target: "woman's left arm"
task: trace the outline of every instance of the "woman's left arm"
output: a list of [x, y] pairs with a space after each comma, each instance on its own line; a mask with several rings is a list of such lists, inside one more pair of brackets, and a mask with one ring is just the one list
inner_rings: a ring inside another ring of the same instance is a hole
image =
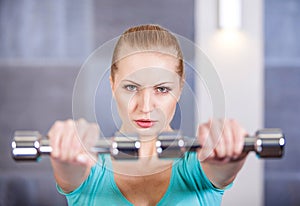
[[244, 143], [244, 139], [247, 134], [245, 130], [234, 120], [212, 120], [207, 123], [199, 126], [198, 131], [198, 140], [203, 147], [198, 151], [198, 158], [201, 162], [202, 167], [206, 175], [214, 186], [221, 189], [232, 183], [235, 178], [242, 167], [246, 159], [247, 154], [242, 153]]

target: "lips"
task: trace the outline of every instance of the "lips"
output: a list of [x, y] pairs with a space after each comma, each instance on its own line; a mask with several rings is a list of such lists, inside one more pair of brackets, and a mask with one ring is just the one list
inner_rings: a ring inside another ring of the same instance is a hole
[[135, 120], [136, 123], [139, 127], [144, 128], [149, 128], [153, 126], [155, 122], [156, 121], [151, 120], [141, 119], [137, 120]]

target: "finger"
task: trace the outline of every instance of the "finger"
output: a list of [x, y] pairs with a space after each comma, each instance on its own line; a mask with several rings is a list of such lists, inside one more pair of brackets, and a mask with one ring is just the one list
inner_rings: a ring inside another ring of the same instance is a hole
[[72, 142], [72, 158], [76, 163], [77, 156], [84, 151], [85, 151], [84, 137], [86, 132], [88, 129], [88, 123], [84, 118], [83, 120], [82, 118], [73, 123], [75, 124], [74, 132], [74, 136]]
[[65, 124], [65, 128], [63, 134], [63, 136], [61, 142], [61, 147], [60, 159], [63, 161], [67, 162], [71, 162], [74, 158], [73, 156], [75, 151], [74, 150], [74, 146], [79, 143], [77, 141], [74, 125], [74, 122], [71, 120], [67, 120]]
[[204, 125], [200, 125], [198, 131], [198, 138], [199, 144], [203, 147], [199, 150], [198, 151], [198, 159], [201, 161], [206, 159], [210, 154], [213, 150], [213, 147], [211, 145], [211, 141], [209, 137], [209, 125], [207, 124], [202, 124]]
[[75, 122], [75, 127], [76, 125], [75, 131], [77, 135], [78, 139], [79, 137], [79, 142], [83, 142], [83, 138], [85, 134], [88, 127], [88, 122], [84, 119], [80, 118], [82, 119], [80, 119]]
[[79, 136], [78, 132], [76, 124], [76, 122], [72, 120], [68, 120], [66, 123], [66, 127], [67, 127], [64, 134], [64, 138], [62, 141], [62, 147], [64, 152], [62, 158], [63, 161], [72, 162], [76, 162], [76, 156], [82, 151], [81, 146], [82, 148], [82, 144]]
[[214, 150], [216, 154], [216, 158], [221, 159], [222, 159], [226, 157], [226, 147], [224, 139], [224, 137], [221, 137], [218, 142]]
[[94, 146], [96, 142], [99, 137], [100, 131], [98, 124], [94, 123], [90, 123], [92, 124], [89, 124], [89, 126], [85, 135], [85, 142], [88, 148], [89, 151], [90, 149], [90, 148]]
[[198, 136], [197, 134], [199, 144], [203, 146], [206, 144], [209, 134], [209, 128], [207, 124], [203, 124], [199, 126], [198, 129]]
[[232, 155], [233, 159], [238, 158], [239, 154], [239, 148], [238, 150], [239, 146], [240, 142], [239, 142], [241, 137], [240, 134], [241, 136], [239, 129], [240, 131], [240, 127], [239, 125], [235, 120], [231, 120], [231, 126], [233, 134], [233, 153]]
[[95, 163], [97, 159], [97, 155], [92, 153], [91, 150], [91, 148], [95, 145], [97, 138], [98, 140], [100, 130], [99, 129], [98, 125], [95, 123], [90, 123], [92, 124], [87, 124], [87, 127], [85, 128], [85, 132], [82, 136], [82, 141], [80, 147], [80, 153], [77, 155], [76, 160], [77, 162], [81, 164], [90, 165]]
[[49, 137], [51, 147], [52, 147], [51, 157], [56, 158], [58, 158], [60, 153], [60, 149], [62, 133], [63, 133], [64, 123], [61, 121], [56, 121], [53, 125], [49, 131], [47, 136]]
[[232, 157], [233, 153], [233, 148], [234, 148], [233, 144], [235, 136], [232, 126], [231, 120], [228, 121], [227, 122], [226, 120], [225, 125], [223, 130], [224, 136], [223, 135], [225, 147], [226, 152], [226, 156], [228, 157]]
[[217, 120], [215, 119], [211, 121], [211, 123], [209, 131], [209, 137], [211, 142], [214, 149], [218, 146], [219, 142], [222, 137], [223, 134], [222, 133], [224, 125], [224, 120]]
[[234, 151], [233, 155], [236, 160], [242, 153], [244, 146], [244, 139], [247, 134], [247, 133], [244, 128], [241, 127], [238, 123], [239, 122], [233, 121], [234, 127], [234, 133], [235, 131], [234, 138]]
[[216, 156], [216, 158], [222, 159], [223, 158], [226, 156], [226, 147], [224, 139], [228, 137], [224, 136], [227, 134], [225, 133], [223, 133], [224, 127], [225, 129], [224, 123], [226, 123], [222, 120], [214, 120], [213, 123], [212, 128], [211, 126], [210, 136], [212, 140], [214, 145], [215, 145], [214, 149]]

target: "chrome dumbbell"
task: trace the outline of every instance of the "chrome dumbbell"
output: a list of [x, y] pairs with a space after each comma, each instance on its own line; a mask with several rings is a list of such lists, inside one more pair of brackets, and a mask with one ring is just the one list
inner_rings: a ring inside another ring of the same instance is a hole
[[[263, 158], [280, 158], [283, 154], [285, 143], [284, 135], [280, 129], [265, 129], [257, 131], [254, 137], [245, 137], [244, 152], [256, 151], [257, 156]], [[52, 150], [51, 146], [49, 144], [49, 140], [42, 137], [38, 131], [16, 131], [14, 137], [12, 144], [12, 155], [15, 160], [37, 160], [42, 154], [50, 154]], [[115, 159], [138, 159], [138, 154], [141, 144], [137, 135], [117, 135], [113, 138], [109, 139], [99, 139], [95, 145], [89, 151], [101, 154], [110, 154]], [[159, 158], [177, 158], [183, 156], [184, 153], [188, 151], [195, 151], [201, 148], [201, 146], [196, 140], [196, 138], [185, 137], [177, 133], [173, 132], [171, 133], [163, 133], [158, 136], [156, 143], [156, 149]]]
[[[244, 144], [243, 153], [247, 153], [253, 150], [259, 158], [281, 158], [284, 152], [284, 148], [286, 141], [283, 133], [281, 129], [275, 128], [273, 129], [262, 129], [257, 131], [254, 136], [246, 136], [244, 140], [245, 140]], [[189, 138], [185, 137], [181, 138], [177, 138], [172, 134], [164, 134], [158, 137], [158, 141], [156, 142], [158, 157], [165, 158], [181, 157], [186, 151], [194, 151], [202, 146], [198, 144], [195, 138]]]
[[[29, 160], [34, 161], [38, 160], [41, 155], [47, 155], [51, 154], [52, 150], [48, 139], [44, 137], [37, 131], [16, 131], [14, 134], [14, 139], [12, 142], [12, 158], [18, 161]], [[120, 135], [113, 138], [107, 139], [98, 139], [94, 147], [90, 148], [90, 152], [101, 154], [110, 154], [113, 158], [118, 159], [138, 159], [138, 151], [140, 147], [140, 142], [137, 137], [133, 136], [127, 137], [129, 136]]]

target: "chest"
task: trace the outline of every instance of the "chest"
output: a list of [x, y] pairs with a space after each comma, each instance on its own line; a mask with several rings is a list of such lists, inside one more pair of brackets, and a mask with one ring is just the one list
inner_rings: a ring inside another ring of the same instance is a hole
[[131, 176], [120, 174], [114, 174], [114, 177], [116, 184], [123, 195], [127, 200], [135, 205], [155, 205], [159, 202], [166, 192], [168, 188], [171, 178], [172, 168], [168, 168], [162, 172], [145, 176]]

